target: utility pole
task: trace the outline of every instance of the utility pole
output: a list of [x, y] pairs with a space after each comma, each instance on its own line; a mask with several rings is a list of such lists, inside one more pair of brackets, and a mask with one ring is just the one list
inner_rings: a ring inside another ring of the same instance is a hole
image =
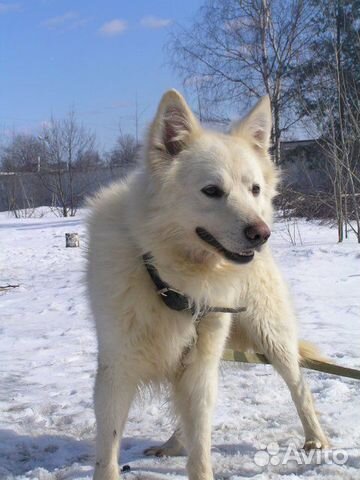
[[139, 111], [139, 110], [138, 94], [136, 90], [135, 105], [135, 135], [136, 145], [139, 146], [139, 121], [142, 117], [144, 113], [145, 113], [149, 106], [148, 105], [143, 108]]
[[200, 96], [198, 82], [196, 82], [197, 99], [198, 107], [198, 111], [200, 123], [201, 123], [203, 119], [202, 112]]
[[136, 90], [135, 107], [135, 135], [136, 143], [138, 146], [138, 97], [137, 92]]
[[[40, 140], [46, 147], [48, 144], [48, 140], [46, 136], [44, 136], [38, 135], [38, 140]], [[38, 159], [37, 166], [37, 172], [39, 173], [41, 169], [41, 157], [39, 154], [37, 161]]]

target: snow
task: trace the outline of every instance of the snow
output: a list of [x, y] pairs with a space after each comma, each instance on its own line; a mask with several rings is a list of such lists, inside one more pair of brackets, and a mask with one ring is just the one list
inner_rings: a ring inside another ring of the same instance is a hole
[[[74, 218], [58, 218], [43, 210], [41, 218], [15, 219], [4, 213], [0, 213], [0, 285], [19, 283], [20, 287], [0, 293], [0, 479], [20, 479], [61, 480], [90, 479], [93, 471], [95, 431], [92, 398], [96, 356], [95, 336], [82, 285], [86, 239], [82, 211]], [[324, 455], [307, 463], [293, 460], [283, 465], [282, 461], [289, 443], [294, 442], [299, 446], [303, 440], [302, 430], [287, 388], [270, 366], [222, 363], [221, 376], [218, 404], [213, 424], [213, 462], [216, 479], [236, 480], [250, 478], [258, 480], [277, 479], [360, 479], [360, 434], [359, 381], [306, 371], [324, 427], [335, 449], [343, 449], [348, 458], [344, 466], [327, 461]], [[276, 222], [271, 240], [275, 254], [290, 285], [298, 314], [301, 336], [316, 343], [327, 356], [344, 366], [360, 368], [360, 299], [360, 249], [353, 238], [341, 244], [336, 244], [336, 230], [311, 222], [299, 221], [298, 226], [303, 242], [292, 246], [284, 223]], [[166, 398], [145, 396], [131, 410], [122, 447], [121, 464], [129, 464], [132, 472], [122, 475], [126, 479], [186, 479], [185, 458], [148, 458], [143, 455], [144, 448], [165, 440], [173, 429], [167, 414]], [[81, 248], [65, 248], [65, 232], [80, 232]], [[267, 465], [259, 465], [261, 456]]]

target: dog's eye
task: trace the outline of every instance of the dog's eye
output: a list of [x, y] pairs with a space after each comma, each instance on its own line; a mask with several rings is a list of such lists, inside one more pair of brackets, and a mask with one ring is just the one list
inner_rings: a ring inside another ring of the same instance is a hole
[[224, 196], [224, 191], [219, 187], [215, 185], [208, 185], [201, 190], [203, 193], [209, 197], [218, 198], [220, 198]]
[[260, 185], [256, 184], [253, 184], [252, 189], [252, 193], [254, 196], [258, 196], [260, 193], [260, 189], [261, 191]]

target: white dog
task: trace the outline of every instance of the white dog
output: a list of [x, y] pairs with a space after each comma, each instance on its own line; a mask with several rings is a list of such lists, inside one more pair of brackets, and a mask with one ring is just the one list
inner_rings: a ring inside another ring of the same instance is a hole
[[144, 155], [144, 165], [125, 182], [113, 186], [101, 193], [93, 202], [89, 222], [88, 289], [98, 335], [98, 367], [95, 390], [95, 409], [97, 424], [96, 480], [118, 480], [118, 450], [129, 408], [136, 392], [142, 385], [165, 382], [171, 386], [175, 411], [178, 415], [188, 457], [187, 469], [190, 480], [213, 480], [211, 461], [211, 423], [217, 388], [218, 366], [231, 326], [231, 312], [245, 310], [236, 316], [236, 342], [264, 353], [287, 383], [304, 428], [307, 448], [327, 447], [327, 441], [316, 416], [310, 392], [300, 373], [296, 322], [286, 288], [267, 245], [272, 217], [272, 199], [276, 192], [277, 174], [268, 154], [271, 125], [270, 101], [267, 97], [262, 98], [249, 114], [227, 135], [203, 130], [180, 94], [173, 90], [164, 95], [150, 129]]

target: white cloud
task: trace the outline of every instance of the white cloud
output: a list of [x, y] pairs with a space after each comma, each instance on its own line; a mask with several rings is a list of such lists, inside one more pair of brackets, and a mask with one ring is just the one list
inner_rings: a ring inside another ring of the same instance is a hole
[[62, 15], [50, 18], [42, 22], [42, 26], [49, 29], [53, 30], [60, 29], [74, 29], [82, 27], [83, 25], [87, 23], [89, 19], [85, 18], [81, 18], [77, 12], [69, 11]]
[[122, 34], [127, 28], [127, 22], [123, 20], [119, 19], [114, 19], [110, 21], [105, 23], [100, 27], [99, 32], [101, 35], [106, 36], [116, 36]]
[[172, 23], [171, 19], [160, 18], [155, 16], [149, 15], [151, 16], [146, 16], [141, 19], [140, 21], [140, 25], [146, 28], [155, 29], [163, 28], [168, 26]]
[[11, 12], [17, 12], [21, 10], [21, 4], [19, 3], [8, 3], [0, 2], [0, 14], [5, 14]]

